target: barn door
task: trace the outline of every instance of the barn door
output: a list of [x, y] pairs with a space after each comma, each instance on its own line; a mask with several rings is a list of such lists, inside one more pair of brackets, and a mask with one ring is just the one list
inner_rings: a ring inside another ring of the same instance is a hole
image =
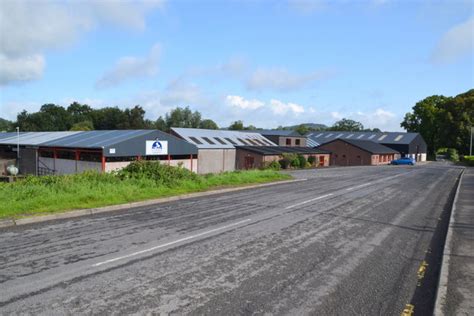
[[324, 162], [325, 158], [324, 156], [319, 156], [319, 166], [324, 166]]
[[245, 156], [244, 167], [246, 169], [252, 169], [254, 165], [254, 157], [248, 156], [246, 158]]

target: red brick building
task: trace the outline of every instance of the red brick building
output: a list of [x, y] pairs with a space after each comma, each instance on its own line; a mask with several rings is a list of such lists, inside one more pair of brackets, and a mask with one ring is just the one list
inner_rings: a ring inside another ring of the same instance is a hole
[[317, 148], [331, 152], [330, 164], [340, 166], [374, 165], [378, 165], [389, 164], [391, 160], [398, 158], [401, 154], [395, 150], [380, 144], [370, 141], [342, 139], [336, 139], [323, 144]]

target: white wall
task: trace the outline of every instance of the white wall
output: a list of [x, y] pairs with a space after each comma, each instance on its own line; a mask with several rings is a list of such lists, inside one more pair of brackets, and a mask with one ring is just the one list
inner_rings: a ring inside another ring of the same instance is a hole
[[119, 170], [129, 165], [132, 161], [121, 161], [117, 162], [106, 162], [105, 165], [105, 171], [108, 172]]
[[199, 149], [198, 158], [198, 174], [214, 173], [218, 173], [226, 171], [234, 171], [236, 163], [236, 149]]

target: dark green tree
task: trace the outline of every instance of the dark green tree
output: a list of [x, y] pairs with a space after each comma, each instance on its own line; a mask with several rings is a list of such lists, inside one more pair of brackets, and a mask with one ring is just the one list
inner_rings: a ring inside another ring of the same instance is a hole
[[12, 131], [13, 129], [13, 122], [10, 121], [2, 118], [0, 118], [0, 132], [5, 131]]
[[301, 124], [294, 130], [297, 132], [301, 135], [304, 135], [309, 132], [309, 128], [305, 124]]
[[227, 128], [230, 130], [244, 130], [244, 126], [242, 121], [240, 120], [234, 122]]
[[71, 131], [89, 131], [94, 130], [94, 127], [92, 121], [83, 121], [81, 122], [80, 122], [73, 124], [70, 130]]
[[209, 119], [205, 119], [201, 121], [199, 125], [199, 128], [206, 129], [211, 129], [216, 130], [220, 128], [218, 126], [213, 120]]
[[330, 129], [334, 131], [360, 131], [364, 130], [364, 128], [363, 124], [354, 120], [343, 118], [335, 123]]

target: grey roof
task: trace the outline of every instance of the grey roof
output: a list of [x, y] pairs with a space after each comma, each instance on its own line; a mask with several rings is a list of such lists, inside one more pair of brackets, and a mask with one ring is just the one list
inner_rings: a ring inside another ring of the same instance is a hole
[[336, 138], [329, 142], [324, 144], [321, 145], [323, 145], [336, 141], [341, 141], [350, 144], [370, 153], [375, 154], [395, 154], [399, 153], [399, 152], [395, 150], [381, 144], [372, 141], [364, 140], [342, 139], [338, 139]]
[[277, 136], [296, 137], [301, 137], [305, 138], [307, 136], [303, 135], [302, 135], [297, 132], [293, 130], [250, 130], [244, 132], [251, 132], [258, 133], [265, 136]]
[[[50, 142], [81, 133], [77, 131], [64, 131], [60, 132], [20, 132], [19, 139], [19, 145], [29, 145], [31, 146], [40, 145], [46, 142]], [[6, 133], [0, 133], [0, 144], [9, 145], [16, 145], [18, 142], [18, 136], [16, 132], [10, 132]]]
[[231, 149], [236, 147], [234, 146], [277, 146], [275, 144], [260, 134], [255, 132], [243, 131], [196, 129], [194, 128], [172, 128], [172, 132], [187, 141], [201, 149]]
[[317, 148], [303, 147], [276, 146], [259, 146], [261, 147], [253, 146], [237, 146], [237, 149], [241, 149], [257, 153], [263, 155], [280, 155], [284, 153], [308, 154], [328, 154], [331, 152]]
[[307, 145], [311, 147], [315, 147], [333, 140], [337, 138], [346, 139], [365, 140], [383, 144], [408, 144], [414, 140], [419, 134], [417, 133], [393, 132], [351, 132], [327, 131], [321, 132], [315, 131], [307, 134]]
[[[158, 139], [168, 141], [168, 153], [171, 155], [184, 155], [197, 154], [197, 147], [177, 137], [158, 130], [99, 130], [97, 131], [52, 132], [28, 132], [20, 133], [20, 145], [24, 146], [47, 147], [69, 148], [90, 149], [101, 149], [105, 156], [116, 156], [118, 157], [125, 156], [146, 155], [146, 141]], [[17, 145], [17, 133], [0, 133], [0, 145]]]

